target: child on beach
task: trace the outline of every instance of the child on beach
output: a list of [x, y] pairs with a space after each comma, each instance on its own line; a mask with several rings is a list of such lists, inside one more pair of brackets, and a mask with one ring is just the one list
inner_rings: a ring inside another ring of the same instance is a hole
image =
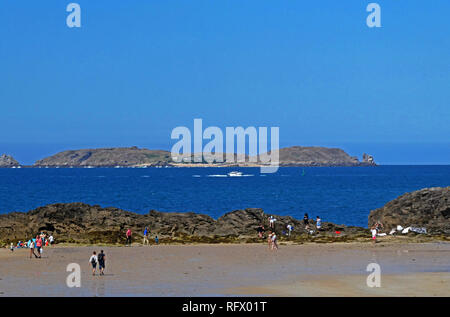
[[95, 276], [96, 268], [98, 262], [98, 258], [95, 251], [94, 251], [92, 255], [89, 260], [90, 265], [91, 263], [92, 268], [93, 276]]
[[377, 243], [376, 242], [376, 240], [377, 230], [376, 225], [375, 225], [371, 227], [372, 239], [373, 244]]
[[29, 245], [30, 253], [30, 257], [31, 259], [33, 254], [34, 255], [36, 259], [37, 258], [39, 257], [35, 254], [34, 250], [35, 246], [35, 244], [34, 240], [30, 240], [29, 243], [30, 241]]
[[157, 235], [155, 237], [155, 242], [158, 246], [159, 242], [159, 239]]

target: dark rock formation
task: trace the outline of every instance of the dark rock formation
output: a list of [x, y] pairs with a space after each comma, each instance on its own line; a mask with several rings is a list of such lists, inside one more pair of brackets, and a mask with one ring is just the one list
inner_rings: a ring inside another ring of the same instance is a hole
[[444, 188], [429, 188], [405, 194], [388, 203], [383, 207], [370, 212], [369, 218], [369, 227], [373, 225], [376, 221], [380, 221], [388, 232], [399, 225], [405, 228], [410, 226], [415, 227], [425, 227], [430, 234], [450, 234], [450, 187]]
[[0, 156], [0, 168], [3, 167], [16, 167], [20, 166], [19, 162], [17, 161], [11, 156], [4, 154]]
[[[189, 241], [224, 242], [223, 238], [232, 238], [238, 240], [256, 237], [256, 228], [262, 224], [268, 229], [268, 216], [260, 209], [252, 209], [238, 210], [228, 213], [216, 220], [206, 215], [191, 213], [165, 213], [152, 210], [147, 214], [138, 214], [115, 208], [103, 208], [97, 205], [89, 205], [81, 203], [51, 204], [25, 213], [12, 213], [0, 216], [0, 241], [6, 242], [11, 241], [25, 240], [42, 231], [52, 233], [59, 242], [94, 243], [117, 243], [125, 241], [126, 229], [131, 228], [139, 242], [144, 228], [148, 226], [152, 234], [156, 234], [161, 238], [175, 239]], [[341, 236], [350, 235], [369, 236], [367, 229], [335, 225], [331, 223], [323, 223], [321, 236], [334, 235], [336, 230], [341, 231]], [[304, 223], [291, 217], [281, 216], [275, 216], [277, 220], [275, 224], [276, 231], [279, 235], [286, 230], [287, 223], [294, 226], [293, 235], [306, 234]], [[207, 240], [198, 240], [199, 237], [208, 238]]]
[[374, 162], [374, 157], [371, 155], [364, 153], [363, 156], [362, 163], [370, 165], [376, 165], [375, 160]]

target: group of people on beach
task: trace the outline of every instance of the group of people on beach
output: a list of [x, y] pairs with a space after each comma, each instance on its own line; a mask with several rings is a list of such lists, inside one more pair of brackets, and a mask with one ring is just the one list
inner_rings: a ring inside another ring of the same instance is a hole
[[103, 250], [102, 249], [98, 255], [97, 255], [96, 251], [93, 251], [93, 253], [89, 259], [89, 262], [92, 267], [92, 273], [94, 277], [95, 275], [98, 264], [99, 274], [100, 275], [104, 275], [104, 272], [106, 265], [105, 266], [106, 256]]
[[[150, 243], [149, 241], [150, 231], [148, 227], [145, 227], [143, 234], [143, 245], [149, 245]], [[125, 245], [127, 246], [131, 246], [132, 242], [132, 233], [131, 229], [128, 229], [126, 232], [126, 240]], [[159, 244], [159, 239], [157, 235], [155, 235], [155, 244]]]
[[43, 253], [43, 248], [47, 246], [51, 246], [53, 245], [55, 241], [53, 235], [47, 235], [46, 233], [42, 232], [41, 233], [36, 235], [36, 237], [32, 238], [30, 238], [27, 242], [21, 241], [19, 241], [15, 247], [13, 243], [11, 243], [10, 248], [11, 252], [13, 252], [15, 248], [26, 248], [30, 249], [29, 258], [35, 257], [36, 258], [41, 258]]
[[372, 241], [374, 245], [376, 242], [376, 238], [380, 230], [384, 228], [383, 224], [381, 222], [377, 221], [376, 221], [374, 225], [370, 228], [372, 236]]
[[[269, 249], [274, 250], [279, 249], [276, 241], [277, 237], [275, 231], [275, 224], [277, 219], [272, 216], [268, 216], [269, 228], [269, 233], [268, 237], [269, 245]], [[305, 212], [303, 220], [304, 227], [307, 233], [312, 234], [315, 232], [311, 226], [308, 214]], [[264, 225], [260, 225], [256, 230], [259, 238], [263, 239], [265, 234], [266, 229], [265, 229]], [[283, 235], [290, 237], [294, 229], [293, 224], [287, 224], [286, 229], [288, 231], [282, 231]], [[316, 232], [320, 231], [322, 226], [322, 222], [321, 218], [317, 215], [316, 220], [315, 228], [316, 226]]]
[[275, 232], [273, 231], [269, 231], [268, 238], [268, 244], [269, 250], [278, 250], [277, 236]]

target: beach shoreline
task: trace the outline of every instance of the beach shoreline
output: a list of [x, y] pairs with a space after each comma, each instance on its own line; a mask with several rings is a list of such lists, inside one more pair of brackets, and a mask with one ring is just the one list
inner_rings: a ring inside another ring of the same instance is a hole
[[[25, 249], [12, 252], [6, 249], [0, 249], [0, 260], [2, 264], [0, 280], [0, 296], [450, 296], [450, 242], [418, 243], [400, 243], [349, 243], [281, 245], [279, 251], [271, 251], [265, 244], [200, 244], [118, 247], [93, 245], [89, 246], [58, 246], [44, 248], [43, 259], [28, 258], [29, 250]], [[93, 250], [106, 252], [106, 276], [92, 276], [88, 260]], [[69, 263], [79, 263], [81, 271], [81, 288], [69, 288], [66, 284], [67, 273], [66, 268]], [[369, 263], [378, 263], [381, 268], [381, 288], [368, 288], [365, 279], [371, 273], [366, 270]]]

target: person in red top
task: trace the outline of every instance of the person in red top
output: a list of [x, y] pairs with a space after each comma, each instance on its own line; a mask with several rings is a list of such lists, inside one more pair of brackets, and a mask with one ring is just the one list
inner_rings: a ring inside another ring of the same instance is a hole
[[41, 252], [42, 244], [42, 240], [40, 236], [38, 234], [36, 237], [36, 248], [38, 252], [38, 258], [41, 258]]
[[128, 229], [126, 233], [126, 245], [130, 245], [131, 247], [131, 239], [132, 233], [131, 229]]

